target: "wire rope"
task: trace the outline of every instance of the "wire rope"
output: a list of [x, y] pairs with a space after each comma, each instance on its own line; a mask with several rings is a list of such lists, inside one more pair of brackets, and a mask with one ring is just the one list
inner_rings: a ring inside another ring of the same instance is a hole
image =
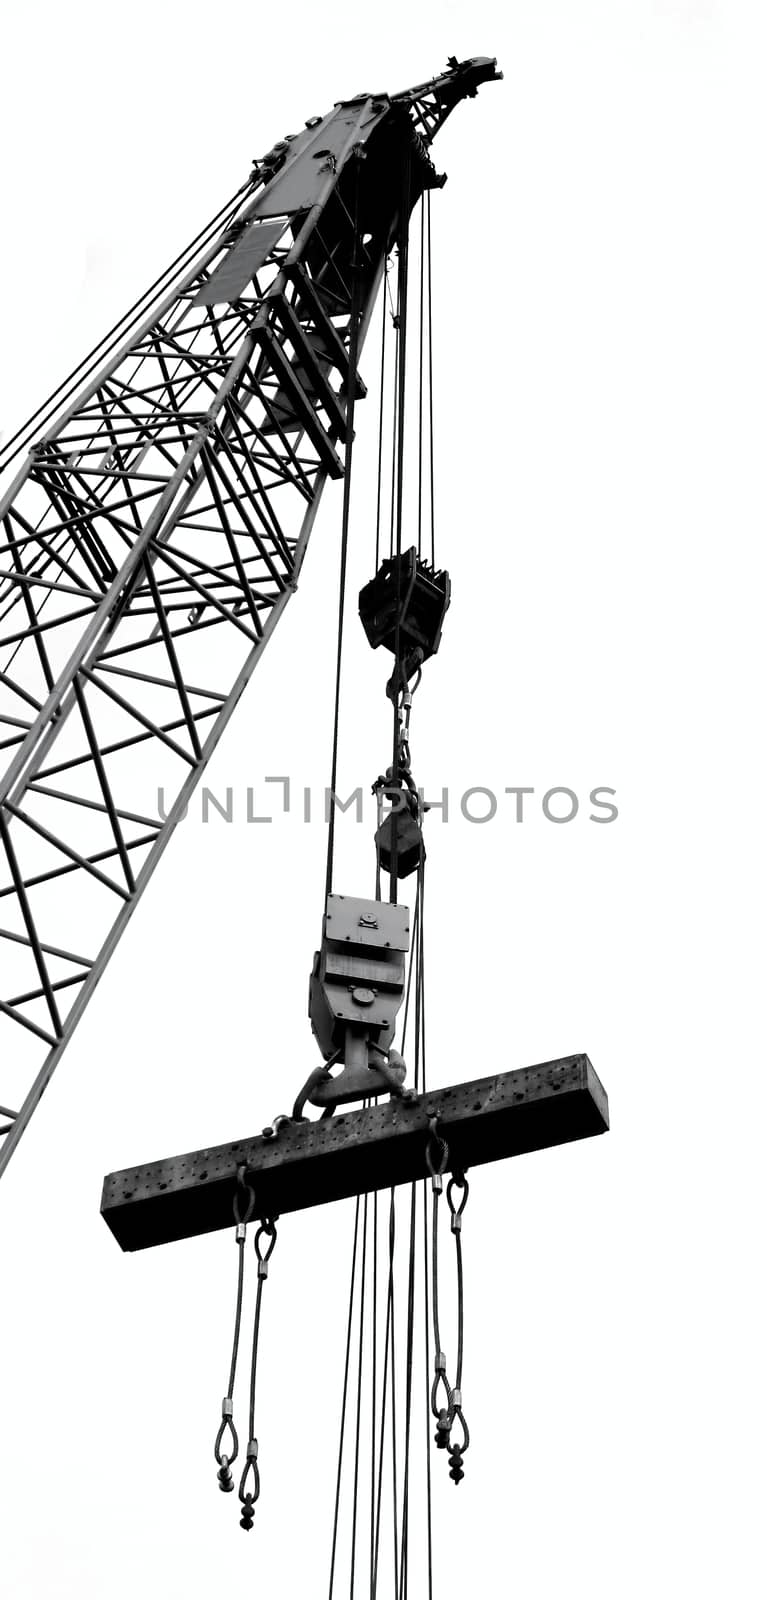
[[[382, 294], [382, 326], [381, 333], [380, 376], [377, 467], [376, 504], [375, 557], [374, 571], [377, 572], [380, 562], [380, 543], [382, 506], [381, 501], [383, 461], [383, 429], [385, 386], [385, 371], [387, 316], [386, 293]], [[388, 283], [388, 262], [385, 270]]]
[[335, 802], [338, 760], [341, 684], [350, 516], [357, 364], [359, 333], [360, 286], [357, 258], [359, 231], [359, 170], [357, 167], [352, 264], [352, 288], [350, 318], [349, 357], [349, 375], [347, 388], [345, 469], [344, 473], [337, 637], [330, 792], [328, 815], [325, 902], [332, 891], [334, 856], [336, 809]]
[[[400, 619], [401, 601], [401, 567], [403, 515], [405, 436], [406, 367], [408, 320], [408, 268], [409, 264], [408, 221], [410, 210], [411, 178], [409, 155], [404, 163], [398, 267], [398, 306], [399, 320], [398, 343], [396, 451], [396, 506], [393, 510], [394, 520], [396, 568], [396, 615], [394, 642], [395, 672], [395, 690], [393, 694], [392, 779], [395, 788], [398, 783], [400, 764], [399, 733], [399, 672], [401, 637]], [[391, 827], [390, 903], [397, 903], [398, 872], [397, 827]]]
[[354, 1289], [356, 1273], [358, 1245], [360, 1201], [357, 1196], [355, 1215], [347, 1324], [345, 1358], [337, 1466], [332, 1538], [328, 1600], [332, 1600], [336, 1565], [342, 1473], [343, 1462], [352, 1334]]
[[427, 286], [428, 332], [427, 342], [428, 360], [428, 384], [429, 406], [428, 410], [430, 507], [431, 563], [435, 568], [435, 507], [434, 486], [435, 480], [434, 457], [433, 360], [433, 335], [432, 312], [433, 299], [432, 278], [431, 193], [427, 191]]
[[368, 1195], [365, 1194], [363, 1204], [363, 1216], [360, 1294], [359, 1299], [359, 1321], [355, 1441], [353, 1492], [352, 1503], [352, 1534], [350, 1588], [350, 1594], [353, 1598], [356, 1567], [358, 1495], [359, 1488], [360, 1444], [363, 1376], [363, 1360], [368, 1226]]
[[424, 250], [425, 246], [425, 194], [421, 197], [420, 220], [419, 294], [419, 353], [418, 376], [418, 472], [417, 495], [417, 545], [419, 559], [422, 554], [422, 513], [423, 491], [423, 422], [424, 400], [424, 306], [425, 272]]

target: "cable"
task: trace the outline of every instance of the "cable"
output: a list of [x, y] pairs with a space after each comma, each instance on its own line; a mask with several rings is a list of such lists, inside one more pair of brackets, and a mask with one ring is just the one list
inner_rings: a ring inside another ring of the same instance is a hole
[[421, 198], [419, 279], [419, 356], [418, 379], [418, 479], [417, 502], [417, 545], [419, 559], [422, 553], [422, 507], [423, 485], [423, 442], [424, 360], [424, 286], [425, 268], [424, 255], [425, 233], [425, 193]]
[[356, 1272], [360, 1204], [358, 1196], [355, 1208], [355, 1216], [347, 1325], [346, 1346], [336, 1482], [328, 1600], [332, 1600], [336, 1561], [339, 1513], [344, 1444], [352, 1329], [354, 1287]]
[[377, 1320], [378, 1296], [378, 1192], [373, 1191], [373, 1249], [372, 1282], [373, 1313], [372, 1318], [372, 1369], [371, 1392], [372, 1396], [371, 1417], [371, 1489], [370, 1512], [370, 1592], [372, 1600], [374, 1594], [375, 1545], [376, 1474], [376, 1402], [377, 1380]]
[[[401, 568], [404, 476], [406, 373], [408, 293], [408, 225], [411, 185], [410, 157], [408, 152], [404, 167], [398, 269], [398, 303], [399, 321], [397, 382], [398, 404], [396, 448], [397, 470], [395, 528], [396, 580], [396, 617], [394, 647], [395, 673], [399, 673], [400, 651]], [[393, 696], [393, 733], [392, 782], [397, 787], [399, 774], [399, 698], [397, 692]], [[397, 832], [394, 826], [391, 833], [390, 903], [397, 904]]]
[[334, 710], [326, 868], [325, 903], [332, 891], [336, 810], [335, 799], [337, 778], [342, 658], [350, 513], [355, 401], [356, 396], [360, 287], [357, 257], [359, 198], [359, 166], [357, 166], [355, 193], [354, 237], [352, 261], [352, 285], [346, 418], [347, 424], [342, 516], [342, 523]]
[[[430, 1380], [428, 1222], [427, 1181], [425, 1177], [421, 1183], [423, 1206], [423, 1239], [424, 1297], [423, 1301], [424, 1323], [424, 1368], [426, 1507], [428, 1600], [433, 1598], [433, 1536], [432, 1513]], [[421, 1045], [420, 1050], [420, 1091], [425, 1094], [427, 1089], [426, 1062], [425, 964], [424, 957], [425, 935], [425, 861], [421, 860], [419, 871], [419, 923], [418, 930], [419, 952], [420, 1010]]]
[[400, 355], [399, 282], [398, 279], [397, 298], [397, 310], [394, 318], [395, 336], [394, 363], [394, 385], [391, 452], [389, 558], [393, 559], [394, 554], [397, 444], [399, 405], [397, 383], [397, 375], [399, 371]]
[[359, 1483], [361, 1407], [362, 1398], [363, 1355], [368, 1223], [368, 1195], [365, 1193], [363, 1205], [363, 1232], [360, 1299], [356, 1417], [354, 1471], [352, 1507], [352, 1538], [350, 1588], [350, 1595], [353, 1598], [356, 1564], [358, 1491]]
[[411, 1185], [411, 1202], [409, 1248], [406, 1354], [405, 1441], [404, 1450], [403, 1495], [401, 1534], [400, 1581], [397, 1600], [406, 1600], [409, 1554], [409, 1495], [410, 1473], [410, 1436], [411, 1430], [415, 1287], [415, 1233], [417, 1185], [414, 1181]]
[[[374, 571], [378, 572], [380, 562], [381, 500], [383, 455], [383, 428], [385, 381], [385, 365], [387, 318], [386, 291], [382, 296], [382, 329], [381, 338], [379, 412], [377, 469], [376, 504], [375, 561]], [[385, 269], [388, 284], [388, 260]]]
[[395, 1594], [398, 1583], [397, 1479], [396, 1438], [396, 1407], [394, 1327], [395, 1302], [394, 1287], [394, 1261], [396, 1230], [395, 1191], [393, 1187], [390, 1192], [388, 1235], [388, 1254], [387, 1307], [384, 1340], [385, 1357], [382, 1390], [382, 1407], [376, 1502], [376, 1520], [373, 1571], [371, 1577], [371, 1600], [376, 1600], [380, 1543], [381, 1513], [387, 1406], [388, 1378], [391, 1370], [392, 1461]]
[[424, 1320], [425, 1428], [426, 1497], [427, 1556], [428, 1600], [432, 1600], [433, 1592], [433, 1536], [432, 1513], [430, 1380], [429, 1317], [428, 1217], [427, 1210], [427, 1182], [425, 1178], [422, 1182], [423, 1210]]
[[434, 569], [436, 563], [435, 552], [434, 464], [434, 425], [433, 402], [433, 342], [432, 319], [432, 257], [431, 234], [431, 195], [427, 191], [427, 241], [428, 317], [428, 362], [429, 422], [430, 492], [431, 565]]

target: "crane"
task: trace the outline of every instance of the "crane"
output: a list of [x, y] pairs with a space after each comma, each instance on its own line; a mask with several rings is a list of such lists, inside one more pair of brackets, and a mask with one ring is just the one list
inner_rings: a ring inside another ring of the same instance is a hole
[[[364, 1303], [369, 1196], [390, 1189], [392, 1240], [395, 1190], [411, 1185], [406, 1452], [411, 1438], [416, 1188], [429, 1172], [433, 1198], [432, 1248], [423, 1283], [433, 1287], [434, 1374], [430, 1394], [438, 1447], [448, 1452], [452, 1481], [460, 1483], [469, 1436], [462, 1405], [463, 1293], [461, 1230], [471, 1166], [605, 1132], [608, 1100], [587, 1056], [577, 1055], [427, 1093], [423, 1068], [423, 803], [411, 774], [409, 714], [423, 665], [437, 650], [450, 596], [449, 576], [401, 541], [409, 221], [415, 205], [445, 181], [431, 161], [431, 145], [451, 110], [499, 75], [494, 58], [450, 59], [444, 73], [399, 94], [361, 94], [279, 141], [253, 167], [249, 177], [115, 330], [0, 453], [3, 467], [44, 427], [0, 504], [0, 723], [9, 761], [0, 792], [3, 971], [0, 1175], [4, 1171], [296, 585], [327, 479], [344, 483], [332, 791], [335, 785], [345, 574], [356, 403], [366, 394], [358, 363], [389, 257], [398, 251], [397, 380], [392, 548], [360, 595], [360, 614], [369, 642], [395, 657], [388, 688], [395, 716], [391, 764], [373, 785], [379, 801], [374, 898], [338, 892], [333, 883], [334, 808], [330, 813], [322, 939], [311, 969], [309, 1015], [321, 1055], [292, 1107], [256, 1136], [107, 1175], [101, 1213], [123, 1250], [143, 1249], [236, 1224], [238, 1288], [232, 1365], [215, 1446], [219, 1488], [231, 1493], [238, 1450], [233, 1393], [240, 1338], [246, 1230], [254, 1220], [258, 1276], [248, 1437], [239, 1489], [242, 1528], [251, 1529], [260, 1488], [254, 1409], [261, 1303], [279, 1216], [352, 1195], [357, 1201], [352, 1276]], [[438, 1225], [445, 1174], [458, 1271], [458, 1358], [452, 1384], [439, 1334]], [[409, 1003], [413, 983], [415, 1083], [394, 1040], [398, 1010]], [[138, 809], [147, 760], [169, 799], [159, 817]], [[414, 913], [398, 901], [399, 882], [415, 874]], [[386, 1355], [394, 1395], [394, 1329], [387, 1310]], [[407, 1467], [402, 1517], [401, 1573], [407, 1570]], [[361, 1199], [364, 1203], [362, 1265], [356, 1256]]]
[[[192, 242], [106, 346], [106, 361], [86, 364], [0, 453], [3, 467], [50, 417], [0, 502], [0, 741], [8, 759], [0, 790], [2, 991], [0, 995], [0, 1175], [4, 1171], [296, 585], [326, 480], [343, 478], [352, 439], [354, 402], [366, 393], [357, 366], [388, 254], [422, 193], [441, 183], [428, 151], [455, 105], [498, 76], [494, 60], [453, 60], [439, 76], [396, 95], [359, 95], [310, 120], [298, 135], [279, 140], [253, 167], [245, 183]], [[149, 759], [168, 799], [163, 818], [145, 813], [136, 802], [137, 777]]]

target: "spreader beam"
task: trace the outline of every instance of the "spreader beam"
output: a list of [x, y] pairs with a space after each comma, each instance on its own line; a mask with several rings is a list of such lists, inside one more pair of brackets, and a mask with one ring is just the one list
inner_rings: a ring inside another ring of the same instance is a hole
[[449, 1147], [448, 1170], [464, 1171], [475, 1166], [601, 1134], [609, 1128], [607, 1096], [587, 1056], [582, 1054], [418, 1095], [411, 1101], [396, 1100], [320, 1121], [282, 1124], [275, 1138], [259, 1136], [109, 1174], [104, 1181], [101, 1212], [122, 1249], [132, 1251], [232, 1226], [237, 1173], [243, 1166], [256, 1194], [256, 1215], [272, 1217], [426, 1177], [426, 1152], [431, 1118], [436, 1117], [438, 1131]]

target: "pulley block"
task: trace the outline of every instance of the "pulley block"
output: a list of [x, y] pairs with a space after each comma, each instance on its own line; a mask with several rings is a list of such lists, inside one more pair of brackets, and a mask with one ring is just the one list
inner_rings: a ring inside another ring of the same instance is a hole
[[414, 546], [399, 555], [384, 560], [375, 576], [361, 591], [359, 597], [359, 614], [369, 642], [374, 649], [382, 645], [403, 660], [410, 658], [411, 664], [408, 676], [425, 660], [436, 653], [439, 646], [444, 618], [450, 602], [450, 580], [447, 571], [437, 571], [420, 558]]
[[341, 1050], [346, 1066], [367, 1061], [367, 1043], [387, 1053], [393, 1038], [396, 1016], [405, 993], [405, 958], [409, 943], [409, 910], [405, 906], [331, 893], [327, 900], [322, 945], [315, 957], [310, 981], [309, 1012], [313, 1032], [326, 1060]]
[[418, 820], [409, 809], [391, 811], [376, 831], [375, 842], [381, 869], [391, 874], [396, 849], [396, 871], [398, 879], [404, 879], [417, 870], [426, 857], [426, 853], [422, 830]]

